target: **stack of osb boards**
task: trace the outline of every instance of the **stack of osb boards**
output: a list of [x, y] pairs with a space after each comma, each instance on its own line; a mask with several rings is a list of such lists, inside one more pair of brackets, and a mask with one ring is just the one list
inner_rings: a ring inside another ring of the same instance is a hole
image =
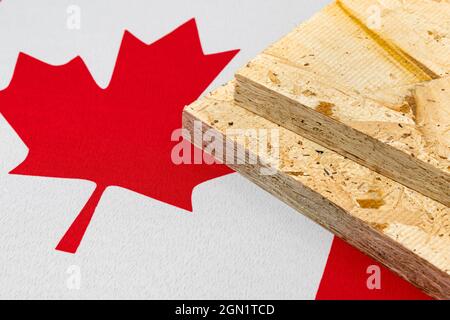
[[[189, 106], [184, 110], [183, 123], [192, 138], [207, 133], [208, 139], [191, 139], [197, 145], [291, 206], [382, 263], [435, 298], [450, 299], [450, 3], [446, 1], [424, 0], [343, 0], [331, 4], [260, 54], [237, 72], [236, 79]], [[226, 152], [233, 151], [231, 157], [210, 146], [214, 139], [221, 142]], [[235, 132], [251, 132], [245, 139], [238, 139]]]

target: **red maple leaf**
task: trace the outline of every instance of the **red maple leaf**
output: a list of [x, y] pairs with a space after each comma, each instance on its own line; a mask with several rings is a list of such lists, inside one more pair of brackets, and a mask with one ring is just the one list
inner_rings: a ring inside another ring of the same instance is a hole
[[18, 59], [13, 78], [8, 88], [0, 92], [0, 111], [28, 147], [30, 152], [24, 162], [9, 173], [13, 174], [89, 180], [96, 183], [96, 188], [91, 197], [57, 246], [57, 250], [75, 253], [87, 228], [102, 194], [108, 186], [119, 186], [187, 210], [192, 210], [191, 199], [192, 189], [201, 182], [229, 173], [230, 169], [222, 165], [175, 165], [171, 160], [171, 150], [177, 142], [171, 142], [171, 135], [174, 130], [181, 127], [181, 113], [184, 106], [196, 100], [212, 81], [236, 54], [238, 50], [208, 55], [203, 54], [195, 21], [192, 19], [171, 33], [150, 45], [145, 44], [126, 31], [121, 46], [111, 81], [106, 89], [100, 88], [93, 79], [81, 58], [77, 57], [65, 65], [52, 66], [21, 53]]

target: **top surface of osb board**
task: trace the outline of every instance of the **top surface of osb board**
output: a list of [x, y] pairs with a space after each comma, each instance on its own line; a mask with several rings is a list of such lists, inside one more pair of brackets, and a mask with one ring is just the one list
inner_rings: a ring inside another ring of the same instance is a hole
[[[278, 181], [289, 181], [293, 178], [297, 185], [294, 189], [302, 195], [294, 199], [294, 206], [302, 212], [302, 203], [309, 195], [299, 186], [305, 186], [321, 196], [312, 200], [317, 206], [310, 216], [335, 231], [340, 229], [339, 225], [344, 220], [337, 219], [332, 226], [318, 218], [323, 210], [326, 216], [334, 215], [331, 209], [321, 206], [322, 201], [328, 201], [341, 208], [350, 216], [361, 220], [364, 224], [390, 239], [399, 246], [407, 247], [411, 256], [405, 257], [389, 257], [393, 249], [384, 247], [389, 266], [396, 269], [395, 259], [405, 259], [417, 268], [418, 273], [424, 272], [421, 267], [408, 260], [417, 256], [429, 262], [433, 267], [442, 272], [440, 276], [426, 274], [431, 282], [440, 279], [443, 290], [448, 290], [450, 282], [450, 208], [445, 206], [340, 155], [277, 125], [243, 108], [236, 106], [233, 100], [234, 84], [228, 84], [184, 109], [186, 115], [200, 121], [206, 126], [211, 127], [231, 140], [233, 136], [227, 136], [227, 129], [276, 129], [279, 133], [279, 161], [274, 161], [273, 157], [258, 153], [258, 143], [246, 143], [246, 150], [261, 157], [263, 163], [269, 163], [275, 166], [279, 179], [260, 183], [268, 190], [276, 190], [282, 195], [288, 192], [289, 187]], [[347, 231], [367, 243], [370, 248], [371, 239], [357, 234], [355, 227]], [[405, 274], [406, 270], [397, 270], [400, 274], [411, 279], [415, 275]], [[438, 297], [449, 297], [450, 292], [433, 294]], [[255, 171], [255, 180], [261, 179], [256, 169], [249, 169]], [[238, 165], [234, 167], [238, 172], [242, 167]], [[428, 292], [437, 290], [424, 287]]]
[[409, 55], [425, 70], [434, 77], [441, 77], [450, 75], [450, 1], [446, 0], [339, 0], [342, 7], [363, 24], [381, 37], [384, 41]]
[[[242, 94], [237, 90], [236, 99], [243, 106], [278, 123], [285, 121], [276, 118], [296, 114], [282, 114], [282, 104], [278, 105], [278, 111], [272, 108], [279, 102], [270, 94], [275, 93], [284, 96], [333, 120], [332, 125], [344, 125], [355, 130], [350, 133], [366, 135], [390, 147], [386, 153], [380, 152], [381, 157], [395, 152], [402, 157], [397, 159], [411, 168], [417, 166], [424, 174], [418, 171], [417, 183], [412, 177], [407, 181], [401, 180], [409, 173], [395, 170], [381, 167], [380, 172], [417, 190], [426, 185], [420, 191], [446, 204], [450, 205], [450, 102], [450, 81], [446, 77], [450, 69], [450, 4], [446, 1], [418, 0], [405, 1], [395, 0], [342, 0], [328, 6], [259, 55], [236, 74], [239, 87], [243, 87]], [[383, 158], [367, 157], [372, 151], [369, 147], [366, 154], [358, 155], [361, 162], [375, 160], [367, 166], [377, 170], [383, 165]], [[256, 88], [268, 88], [266, 96]], [[327, 147], [332, 147], [333, 142], [326, 142]], [[321, 142], [322, 137], [317, 136], [315, 141]], [[334, 150], [341, 149], [343, 145], [338, 145]]]

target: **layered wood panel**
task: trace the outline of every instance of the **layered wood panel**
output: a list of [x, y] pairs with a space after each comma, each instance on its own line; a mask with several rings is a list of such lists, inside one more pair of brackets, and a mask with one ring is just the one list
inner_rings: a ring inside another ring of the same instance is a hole
[[[252, 60], [236, 74], [237, 87], [233, 96], [238, 105], [328, 148], [429, 197], [450, 207], [450, 128], [449, 123], [450, 103], [445, 103], [450, 88], [446, 77], [450, 67], [450, 48], [448, 39], [450, 7], [447, 1], [370, 1], [342, 0], [330, 5]], [[379, 14], [379, 25], [372, 25]]]
[[[450, 208], [367, 168], [339, 154], [278, 125], [237, 105], [234, 100], [235, 83], [232, 82], [186, 108], [183, 115], [183, 124], [189, 133], [186, 137], [221, 160], [255, 183], [291, 206], [381, 262], [406, 279], [436, 298], [450, 299]], [[419, 101], [429, 98], [430, 91], [424, 87], [416, 91]], [[244, 139], [237, 137], [235, 132], [254, 132]], [[434, 100], [441, 92], [438, 85], [431, 95]], [[278, 138], [274, 140], [266, 137], [273, 135]], [[252, 163], [248, 160], [256, 158], [257, 162]], [[218, 150], [217, 145], [222, 145], [224, 149]], [[211, 148], [213, 140], [215, 148]]]

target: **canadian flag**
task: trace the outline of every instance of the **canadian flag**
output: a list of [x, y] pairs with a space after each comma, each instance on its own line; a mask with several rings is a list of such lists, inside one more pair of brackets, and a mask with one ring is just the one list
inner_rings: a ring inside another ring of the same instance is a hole
[[328, 1], [233, 0], [163, 1], [110, 1], [106, 4], [90, 1], [43, 1], [0, 1], [0, 187], [0, 298], [215, 299], [429, 299], [425, 295], [389, 271], [226, 167], [219, 165], [177, 165], [171, 162], [170, 151], [179, 141], [171, 140], [171, 133], [180, 127], [183, 107], [232, 76], [233, 72], [261, 50], [324, 6]]

